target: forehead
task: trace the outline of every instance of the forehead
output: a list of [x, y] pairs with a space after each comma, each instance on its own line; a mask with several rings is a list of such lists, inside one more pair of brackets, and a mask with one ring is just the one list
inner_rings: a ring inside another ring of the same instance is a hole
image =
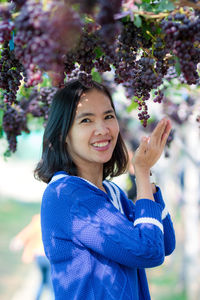
[[92, 89], [92, 90], [84, 92], [82, 94], [78, 103], [77, 107], [77, 111], [83, 110], [86, 109], [101, 109], [103, 110], [112, 107], [110, 98], [103, 92], [96, 89]]

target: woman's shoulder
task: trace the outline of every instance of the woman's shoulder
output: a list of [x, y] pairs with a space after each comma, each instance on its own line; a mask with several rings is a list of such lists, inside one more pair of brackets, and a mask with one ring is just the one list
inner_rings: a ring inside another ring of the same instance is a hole
[[65, 172], [59, 172], [55, 173], [45, 190], [45, 193], [52, 193], [57, 195], [58, 196], [73, 194], [73, 196], [77, 195], [80, 196], [81, 194], [82, 198], [84, 195], [88, 196], [88, 191], [90, 194], [94, 193], [98, 193], [98, 188], [91, 183], [80, 177], [70, 175]]

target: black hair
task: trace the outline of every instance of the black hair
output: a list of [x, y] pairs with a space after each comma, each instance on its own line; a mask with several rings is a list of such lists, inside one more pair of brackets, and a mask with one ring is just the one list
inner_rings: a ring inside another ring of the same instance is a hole
[[[77, 168], [67, 150], [66, 143], [66, 137], [73, 123], [77, 105], [82, 94], [83, 93], [93, 89], [96, 89], [102, 92], [108, 96], [111, 102], [112, 107], [115, 110], [110, 92], [105, 86], [94, 81], [93, 82], [93, 86], [89, 88], [85, 86], [78, 80], [71, 80], [66, 84], [64, 88], [58, 90], [54, 96], [51, 105], [47, 123], [46, 126], [43, 137], [43, 144], [42, 157], [34, 171], [34, 177], [47, 183], [50, 181], [55, 172], [61, 171], [65, 171], [69, 174], [77, 176]], [[120, 175], [126, 171], [128, 160], [128, 155], [127, 150], [120, 133], [119, 133], [116, 145], [110, 160], [104, 164], [103, 171], [103, 179]]]

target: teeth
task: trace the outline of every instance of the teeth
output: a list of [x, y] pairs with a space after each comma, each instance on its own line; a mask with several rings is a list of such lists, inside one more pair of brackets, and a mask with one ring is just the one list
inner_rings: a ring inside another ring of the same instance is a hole
[[109, 142], [104, 142], [100, 143], [94, 143], [93, 146], [98, 147], [104, 147], [109, 144], [107, 143]]

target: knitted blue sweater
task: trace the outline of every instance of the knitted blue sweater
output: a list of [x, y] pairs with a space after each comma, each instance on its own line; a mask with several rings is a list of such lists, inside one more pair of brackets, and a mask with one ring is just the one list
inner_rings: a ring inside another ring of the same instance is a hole
[[[90, 183], [79, 177], [69, 176], [64, 172], [58, 172], [54, 175], [65, 174], [66, 176], [48, 184], [43, 196], [41, 210], [41, 216], [42, 234], [45, 252], [50, 262], [53, 286], [56, 300], [149, 300], [150, 296], [144, 268], [154, 267], [163, 263], [165, 255], [171, 254], [175, 247], [175, 238], [173, 226], [170, 217], [165, 208], [160, 189], [154, 194], [155, 202], [148, 199], [139, 199], [135, 205], [129, 200], [121, 189], [108, 181], [103, 181], [107, 194]], [[110, 185], [119, 202], [123, 212], [121, 212], [113, 205]]]

